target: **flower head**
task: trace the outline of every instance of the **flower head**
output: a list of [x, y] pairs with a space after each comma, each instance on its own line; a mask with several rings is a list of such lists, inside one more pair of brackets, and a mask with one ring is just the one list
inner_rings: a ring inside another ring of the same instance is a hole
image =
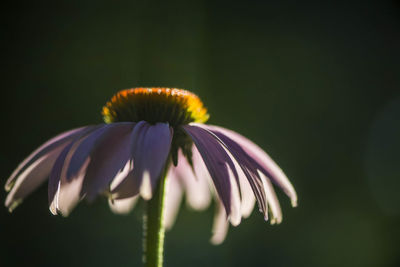
[[168, 227], [172, 226], [182, 197], [185, 193], [187, 205], [196, 210], [206, 209], [214, 196], [217, 206], [212, 239], [214, 243], [222, 242], [227, 231], [228, 221], [233, 225], [238, 225], [242, 218], [249, 216], [256, 202], [265, 219], [272, 223], [280, 223], [282, 219], [281, 210], [273, 187], [273, 183], [283, 190], [295, 206], [297, 201], [295, 190], [281, 169], [262, 149], [246, 138], [233, 131], [217, 126], [202, 124], [208, 120], [208, 114], [201, 101], [196, 95], [186, 90], [163, 88], [136, 88], [120, 91], [110, 100], [103, 109], [104, 124], [87, 126], [65, 132], [51, 139], [40, 147], [21, 163], [8, 180], [5, 187], [9, 192], [5, 204], [11, 211], [26, 197], [47, 179], [49, 204], [51, 213], [67, 216], [81, 199], [93, 200], [99, 195], [105, 195], [109, 200], [111, 209], [118, 213], [130, 212], [139, 196], [146, 200], [151, 199], [163, 172], [168, 170], [167, 179], [166, 223]]

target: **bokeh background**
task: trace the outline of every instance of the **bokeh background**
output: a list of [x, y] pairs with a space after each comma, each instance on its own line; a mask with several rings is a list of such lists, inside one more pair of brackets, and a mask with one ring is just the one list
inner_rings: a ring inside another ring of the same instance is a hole
[[[209, 243], [214, 206], [201, 213], [182, 208], [174, 228], [166, 234], [165, 266], [400, 266], [400, 4], [396, 1], [214, 1], [177, 1], [64, 1], [32, 1], [2, 8], [1, 22], [6, 28], [2, 35], [2, 59], [0, 180], [2, 185], [19, 162], [44, 141], [58, 133], [79, 126], [101, 122], [101, 106], [119, 89], [141, 86], [162, 86], [184, 88], [194, 91], [203, 99], [211, 114], [210, 122], [238, 131], [256, 142], [276, 160], [291, 179], [299, 195], [299, 207], [292, 210], [288, 199], [279, 191], [284, 218], [280, 226], [270, 226], [257, 211], [235, 228], [231, 227], [225, 243], [215, 247]], [[128, 216], [117, 216], [110, 211], [104, 198], [91, 205], [81, 203], [68, 218], [52, 216], [47, 207], [47, 186], [43, 186], [10, 215], [5, 208], [0, 208], [0, 266], [141, 266], [141, 205]], [[7, 194], [3, 191], [0, 196], [3, 202]]]

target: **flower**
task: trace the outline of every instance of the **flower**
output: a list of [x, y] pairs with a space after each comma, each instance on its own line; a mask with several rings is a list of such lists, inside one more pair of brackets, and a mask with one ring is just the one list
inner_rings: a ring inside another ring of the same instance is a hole
[[5, 204], [11, 211], [48, 178], [48, 194], [50, 210], [53, 214], [68, 215], [79, 201], [85, 198], [92, 202], [98, 195], [104, 195], [108, 198], [111, 209], [118, 213], [125, 213], [130, 211], [140, 196], [146, 200], [151, 199], [163, 172], [167, 170], [166, 226], [171, 227], [184, 193], [188, 207], [198, 210], [208, 207], [212, 197], [216, 199], [217, 205], [211, 242], [218, 243], [223, 241], [228, 228], [228, 220], [234, 226], [239, 224], [241, 219], [249, 216], [256, 202], [265, 219], [272, 223], [280, 223], [282, 219], [281, 209], [272, 184], [281, 188], [291, 200], [293, 206], [296, 206], [297, 199], [296, 192], [286, 176], [274, 161], [260, 148], [251, 141], [235, 132], [218, 126], [206, 125], [208, 114], [201, 101], [194, 93], [180, 89], [158, 88], [136, 88], [119, 91], [103, 108], [104, 124], [81, 127], [63, 133], [51, 139], [36, 150], [17, 167], [8, 180], [5, 187], [9, 192]]

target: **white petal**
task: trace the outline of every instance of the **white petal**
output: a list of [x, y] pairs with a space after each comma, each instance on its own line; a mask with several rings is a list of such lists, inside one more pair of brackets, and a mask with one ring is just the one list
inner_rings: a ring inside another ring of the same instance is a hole
[[254, 208], [256, 201], [254, 194], [250, 185], [245, 175], [242, 170], [238, 165], [236, 161], [235, 162], [235, 166], [238, 172], [241, 195], [241, 213], [243, 218], [246, 218], [250, 216]]
[[166, 123], [159, 123], [152, 125], [143, 121], [141, 121], [136, 124], [132, 133], [132, 137], [133, 141], [132, 148], [133, 170], [117, 185], [115, 187], [112, 193], [117, 193], [117, 198], [124, 198], [134, 196], [139, 192], [142, 197], [147, 200], [151, 198], [152, 194], [158, 183], [162, 171], [165, 166], [170, 150], [173, 132], [172, 128]]
[[282, 170], [271, 158], [266, 152], [257, 145], [248, 139], [241, 135], [231, 130], [217, 126], [205, 125], [201, 127], [210, 129], [210, 130], [219, 132], [228, 137], [240, 145], [243, 150], [247, 153], [261, 165], [269, 179], [281, 188], [291, 200], [292, 206], [297, 206], [297, 195], [294, 188], [287, 177]]
[[61, 145], [60, 147], [49, 153], [37, 159], [22, 171], [18, 176], [15, 181], [15, 183], [11, 189], [10, 193], [8, 194], [5, 202], [5, 206], [11, 211], [17, 207], [22, 201], [22, 200], [38, 187], [47, 179], [53, 165], [58, 155], [63, 148]]
[[270, 218], [270, 223], [273, 224], [277, 223], [277, 224], [281, 223], [282, 219], [282, 214], [279, 202], [278, 200], [272, 184], [271, 182], [264, 174], [259, 171], [259, 174], [263, 182], [263, 184], [266, 196], [267, 202], [269, 203], [269, 207], [270, 209], [272, 218]]
[[60, 134], [52, 138], [38, 148], [33, 152], [22, 162], [19, 165], [13, 172], [10, 177], [7, 181], [5, 187], [6, 191], [10, 191], [15, 182], [25, 169], [47, 154], [50, 154], [56, 150], [62, 151], [58, 149], [62, 146], [63, 148], [75, 138], [81, 134], [96, 127], [91, 126], [87, 126], [68, 131]]
[[171, 229], [175, 222], [179, 209], [183, 194], [181, 185], [180, 185], [177, 177], [172, 174], [172, 169], [167, 177], [167, 182], [165, 210], [165, 226], [167, 230]]
[[218, 200], [218, 203], [216, 209], [216, 213], [214, 217], [214, 219], [212, 231], [212, 236], [210, 242], [215, 245], [217, 245], [221, 244], [224, 240], [227, 234], [229, 226], [229, 224], [227, 220], [225, 211], [223, 205]]
[[[71, 180], [67, 182], [62, 178], [60, 181], [56, 196], [54, 197], [56, 206], [56, 210], [60, 212], [64, 216], [68, 216], [73, 209], [78, 203], [81, 199], [79, 192], [81, 192], [83, 180], [84, 176], [85, 176], [87, 167], [91, 159], [88, 159], [83, 163], [82, 168], [78, 172]], [[66, 170], [64, 167], [62, 177], [66, 177]], [[54, 205], [52, 201], [51, 205], [50, 210], [54, 210]]]
[[229, 172], [229, 177], [231, 185], [231, 213], [229, 217], [229, 219], [232, 225], [235, 226], [239, 225], [241, 221], [241, 214], [240, 195], [238, 185], [237, 183], [234, 175], [227, 163], [227, 168]]
[[205, 172], [197, 177], [194, 173], [192, 168], [183, 155], [181, 151], [179, 151], [178, 162], [178, 166], [174, 168], [175, 175], [183, 185], [186, 197], [186, 203], [188, 207], [197, 210], [203, 210], [207, 208], [211, 202], [210, 181], [209, 175], [205, 165], [198, 152], [196, 148], [193, 145], [193, 155], [192, 159], [193, 163], [193, 167], [195, 170], [198, 169], [198, 173]]
[[[254, 196], [254, 194], [246, 176], [236, 160], [230, 152], [226, 149], [225, 149], [231, 158], [234, 164], [234, 166], [238, 174], [238, 177], [240, 189], [240, 213], [243, 218], [247, 218], [251, 213], [254, 207], [256, 200]], [[235, 180], [235, 184], [237, 184], [236, 182]]]
[[[235, 191], [237, 187], [237, 184], [231, 182], [230, 176], [235, 176], [235, 180], [237, 177], [237, 173], [234, 167], [232, 160], [223, 146], [215, 135], [208, 130], [198, 126], [192, 125], [186, 125], [182, 127], [184, 130], [193, 141], [199, 151], [204, 162], [213, 181], [215, 188], [218, 193], [219, 198], [224, 205], [227, 214], [230, 215], [232, 211], [231, 210], [233, 204], [236, 209], [237, 206], [235, 200], [232, 204], [232, 199], [236, 198]], [[232, 217], [232, 223], [237, 224], [237, 214], [235, 213]]]

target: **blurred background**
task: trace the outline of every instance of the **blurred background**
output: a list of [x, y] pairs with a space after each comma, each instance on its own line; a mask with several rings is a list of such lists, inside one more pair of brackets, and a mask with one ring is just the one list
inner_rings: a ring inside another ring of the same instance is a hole
[[[226, 241], [220, 247], [209, 244], [214, 206], [199, 214], [182, 207], [174, 228], [166, 234], [165, 266], [400, 266], [400, 4], [396, 1], [268, 1], [176, 1], [132, 1], [122, 2], [100, 1], [35, 1], [2, 8], [1, 22], [4, 27], [2, 46], [2, 120], [0, 160], [0, 183], [4, 183], [13, 170], [28, 154], [49, 138], [65, 130], [102, 121], [100, 112], [103, 105], [117, 90], [140, 86], [160, 86], [186, 88], [198, 94], [208, 107], [211, 117], [209, 122], [232, 129], [252, 139], [268, 152], [289, 176], [299, 195], [299, 206], [293, 210], [286, 196], [279, 192], [284, 218], [280, 226], [270, 226], [256, 210], [236, 228], [230, 228]], [[141, 266], [141, 204], [128, 216], [113, 215], [104, 199], [99, 199], [93, 204], [81, 203], [68, 218], [50, 215], [47, 204], [47, 183], [11, 214], [4, 207], [0, 209], [0, 266]], [[7, 194], [2, 190], [0, 197], [3, 202]]]

